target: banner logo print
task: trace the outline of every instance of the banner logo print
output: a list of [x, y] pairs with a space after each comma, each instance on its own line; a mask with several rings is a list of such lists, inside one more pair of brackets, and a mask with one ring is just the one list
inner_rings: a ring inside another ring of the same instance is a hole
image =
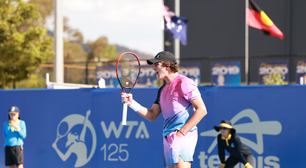
[[[276, 121], [260, 121], [258, 116], [256, 112], [254, 110], [250, 109], [245, 109], [232, 118], [231, 121], [234, 128], [235, 128], [237, 133], [254, 134], [256, 134], [257, 143], [254, 142], [239, 135], [241, 139], [242, 142], [246, 145], [250, 147], [259, 154], [262, 154], [264, 151], [263, 135], [277, 135], [281, 132], [282, 128], [282, 126], [280, 122]], [[206, 131], [201, 133], [200, 136], [205, 136], [216, 137], [219, 133], [212, 129], [213, 130]], [[245, 118], [243, 117], [247, 117], [251, 119], [252, 123], [247, 123], [235, 125], [234, 124], [242, 118]], [[208, 154], [209, 152], [210, 154], [217, 144], [217, 138], [215, 138], [215, 139], [211, 145], [208, 150]]]
[[[81, 115], [77, 114], [72, 114], [62, 119], [57, 128], [57, 137], [55, 141], [52, 145], [52, 146], [55, 150], [60, 158], [65, 162], [70, 156], [72, 153], [76, 154], [77, 158], [74, 167], [79, 167], [83, 166], [88, 163], [91, 159], [95, 151], [97, 143], [96, 133], [94, 128], [92, 124], [88, 119], [89, 116], [91, 112], [88, 110], [85, 117]], [[88, 152], [87, 147], [85, 141], [86, 132], [87, 128], [90, 130], [92, 138], [92, 145], [91, 150], [88, 157], [87, 150]], [[62, 153], [62, 151], [57, 148], [57, 143], [60, 139], [66, 137], [67, 137], [67, 141], [65, 145], [65, 148], [67, 148], [66, 153]], [[77, 125], [82, 125], [82, 129], [80, 135], [74, 134], [71, 130], [72, 128], [76, 126]], [[60, 134], [60, 127], [62, 123], [66, 123], [68, 126], [67, 130], [64, 134]]]

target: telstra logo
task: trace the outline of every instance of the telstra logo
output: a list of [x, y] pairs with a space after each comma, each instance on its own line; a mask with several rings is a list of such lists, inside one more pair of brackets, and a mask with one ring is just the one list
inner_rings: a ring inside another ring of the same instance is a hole
[[[280, 122], [276, 121], [260, 121], [259, 117], [255, 111], [251, 109], [245, 109], [239, 113], [231, 119], [232, 124], [240, 138], [243, 143], [251, 148], [259, 154], [264, 154], [264, 146], [263, 135], [277, 135], [282, 131], [282, 126]], [[218, 155], [211, 155], [209, 156], [205, 155], [205, 152], [201, 151], [199, 156], [201, 168], [210, 168], [215, 167], [214, 164], [216, 164], [215, 159], [219, 159]], [[259, 168], [263, 167], [263, 162], [268, 166], [280, 167], [277, 161], [279, 161], [278, 157], [274, 156], [269, 156], [265, 158], [260, 155], [257, 159], [257, 166], [254, 166]], [[211, 130], [200, 133], [200, 136], [209, 137], [216, 137], [208, 149], [206, 154], [210, 154], [217, 145], [217, 138], [216, 138], [219, 133], [213, 129]], [[251, 118], [252, 123], [247, 123], [239, 124], [235, 125], [235, 123], [245, 117]], [[256, 143], [242, 136], [244, 134], [256, 134]], [[206, 158], [208, 161], [206, 166]]]

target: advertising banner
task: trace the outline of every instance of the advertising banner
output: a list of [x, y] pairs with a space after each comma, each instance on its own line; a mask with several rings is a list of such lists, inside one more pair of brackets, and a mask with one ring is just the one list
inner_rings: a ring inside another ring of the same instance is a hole
[[96, 77], [97, 83], [98, 85], [99, 81], [101, 78], [105, 80], [105, 87], [108, 88], [120, 88], [120, 87], [116, 74], [116, 67], [114, 66], [97, 66], [96, 69]]
[[211, 65], [211, 83], [219, 86], [228, 85], [240, 85], [241, 83], [241, 74], [240, 62], [236, 62], [234, 61], [232, 62], [212, 62]]
[[157, 87], [156, 74], [157, 73], [153, 70], [153, 66], [147, 65], [141, 65], [141, 69], [140, 73], [139, 78], [135, 86], [136, 87]]
[[[162, 130], [163, 126], [163, 118], [161, 114], [154, 122], [146, 120], [129, 108], [126, 126], [121, 125], [122, 112], [121, 89], [117, 88], [111, 89], [89, 89], [55, 90], [46, 89], [38, 90], [0, 90], [1, 113], [0, 123], [8, 122], [8, 109], [12, 106], [19, 106], [21, 120], [25, 120], [27, 131], [27, 136], [24, 140], [24, 167], [42, 167], [51, 168], [80, 167], [84, 168], [103, 167], [119, 168], [126, 167], [140, 168], [144, 166], [148, 168], [164, 167]], [[306, 136], [300, 128], [300, 124], [304, 122], [305, 115], [303, 106], [304, 100], [303, 96], [306, 92], [306, 86], [280, 86], [276, 87], [258, 86], [235, 86], [230, 87], [198, 87], [207, 108], [207, 114], [198, 125], [198, 141], [192, 163], [192, 168], [218, 168], [220, 163], [218, 155], [216, 136], [221, 132], [216, 132], [213, 127], [220, 124], [223, 119], [230, 120], [242, 143], [251, 149], [255, 160], [255, 168], [262, 168], [299, 167], [304, 164], [306, 144], [304, 143]], [[134, 88], [133, 93], [133, 98], [144, 107], [151, 108], [157, 96], [158, 88]], [[4, 149], [0, 153], [0, 168], [4, 167]], [[240, 163], [234, 168], [245, 168]], [[0, 144], [4, 144], [4, 136], [0, 140]]]
[[195, 81], [195, 82], [199, 87], [201, 82], [200, 68], [200, 64], [198, 63], [192, 63], [190, 64], [186, 63], [184, 64], [180, 64], [179, 72], [178, 73], [188, 77], [189, 78]]
[[304, 60], [297, 60], [296, 63], [296, 83], [299, 84], [305, 85], [306, 83], [306, 60], [302, 59]]
[[[289, 65], [288, 60], [284, 60], [280, 61], [260, 61], [259, 64], [259, 83], [260, 85], [264, 85], [265, 83], [265, 79], [268, 79], [270, 74], [275, 73], [275, 74], [279, 74], [283, 75], [283, 81], [289, 83]], [[280, 78], [280, 75], [279, 77], [276, 78]]]

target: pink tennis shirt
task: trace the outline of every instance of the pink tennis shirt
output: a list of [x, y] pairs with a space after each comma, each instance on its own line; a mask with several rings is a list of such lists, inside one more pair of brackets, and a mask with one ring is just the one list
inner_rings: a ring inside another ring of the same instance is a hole
[[[176, 130], [180, 130], [188, 121], [190, 117], [194, 111], [191, 101], [195, 99], [200, 97], [201, 95], [194, 81], [185, 76], [179, 74], [169, 83], [165, 84], [159, 89], [157, 98], [155, 103], [160, 105], [164, 121], [163, 135], [164, 137], [170, 133]], [[191, 131], [198, 127], [194, 126], [190, 131]]]

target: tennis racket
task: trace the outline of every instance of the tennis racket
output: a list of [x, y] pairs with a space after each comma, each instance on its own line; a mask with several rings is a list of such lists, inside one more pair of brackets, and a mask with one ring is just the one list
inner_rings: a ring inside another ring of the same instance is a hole
[[[116, 68], [116, 73], [118, 81], [122, 89], [122, 92], [127, 93], [129, 94], [137, 82], [140, 74], [141, 67], [139, 59], [136, 54], [129, 52], [123, 52], [119, 57], [117, 61]], [[122, 125], [126, 125], [127, 115], [127, 103], [124, 103], [123, 108], [122, 121]]]

